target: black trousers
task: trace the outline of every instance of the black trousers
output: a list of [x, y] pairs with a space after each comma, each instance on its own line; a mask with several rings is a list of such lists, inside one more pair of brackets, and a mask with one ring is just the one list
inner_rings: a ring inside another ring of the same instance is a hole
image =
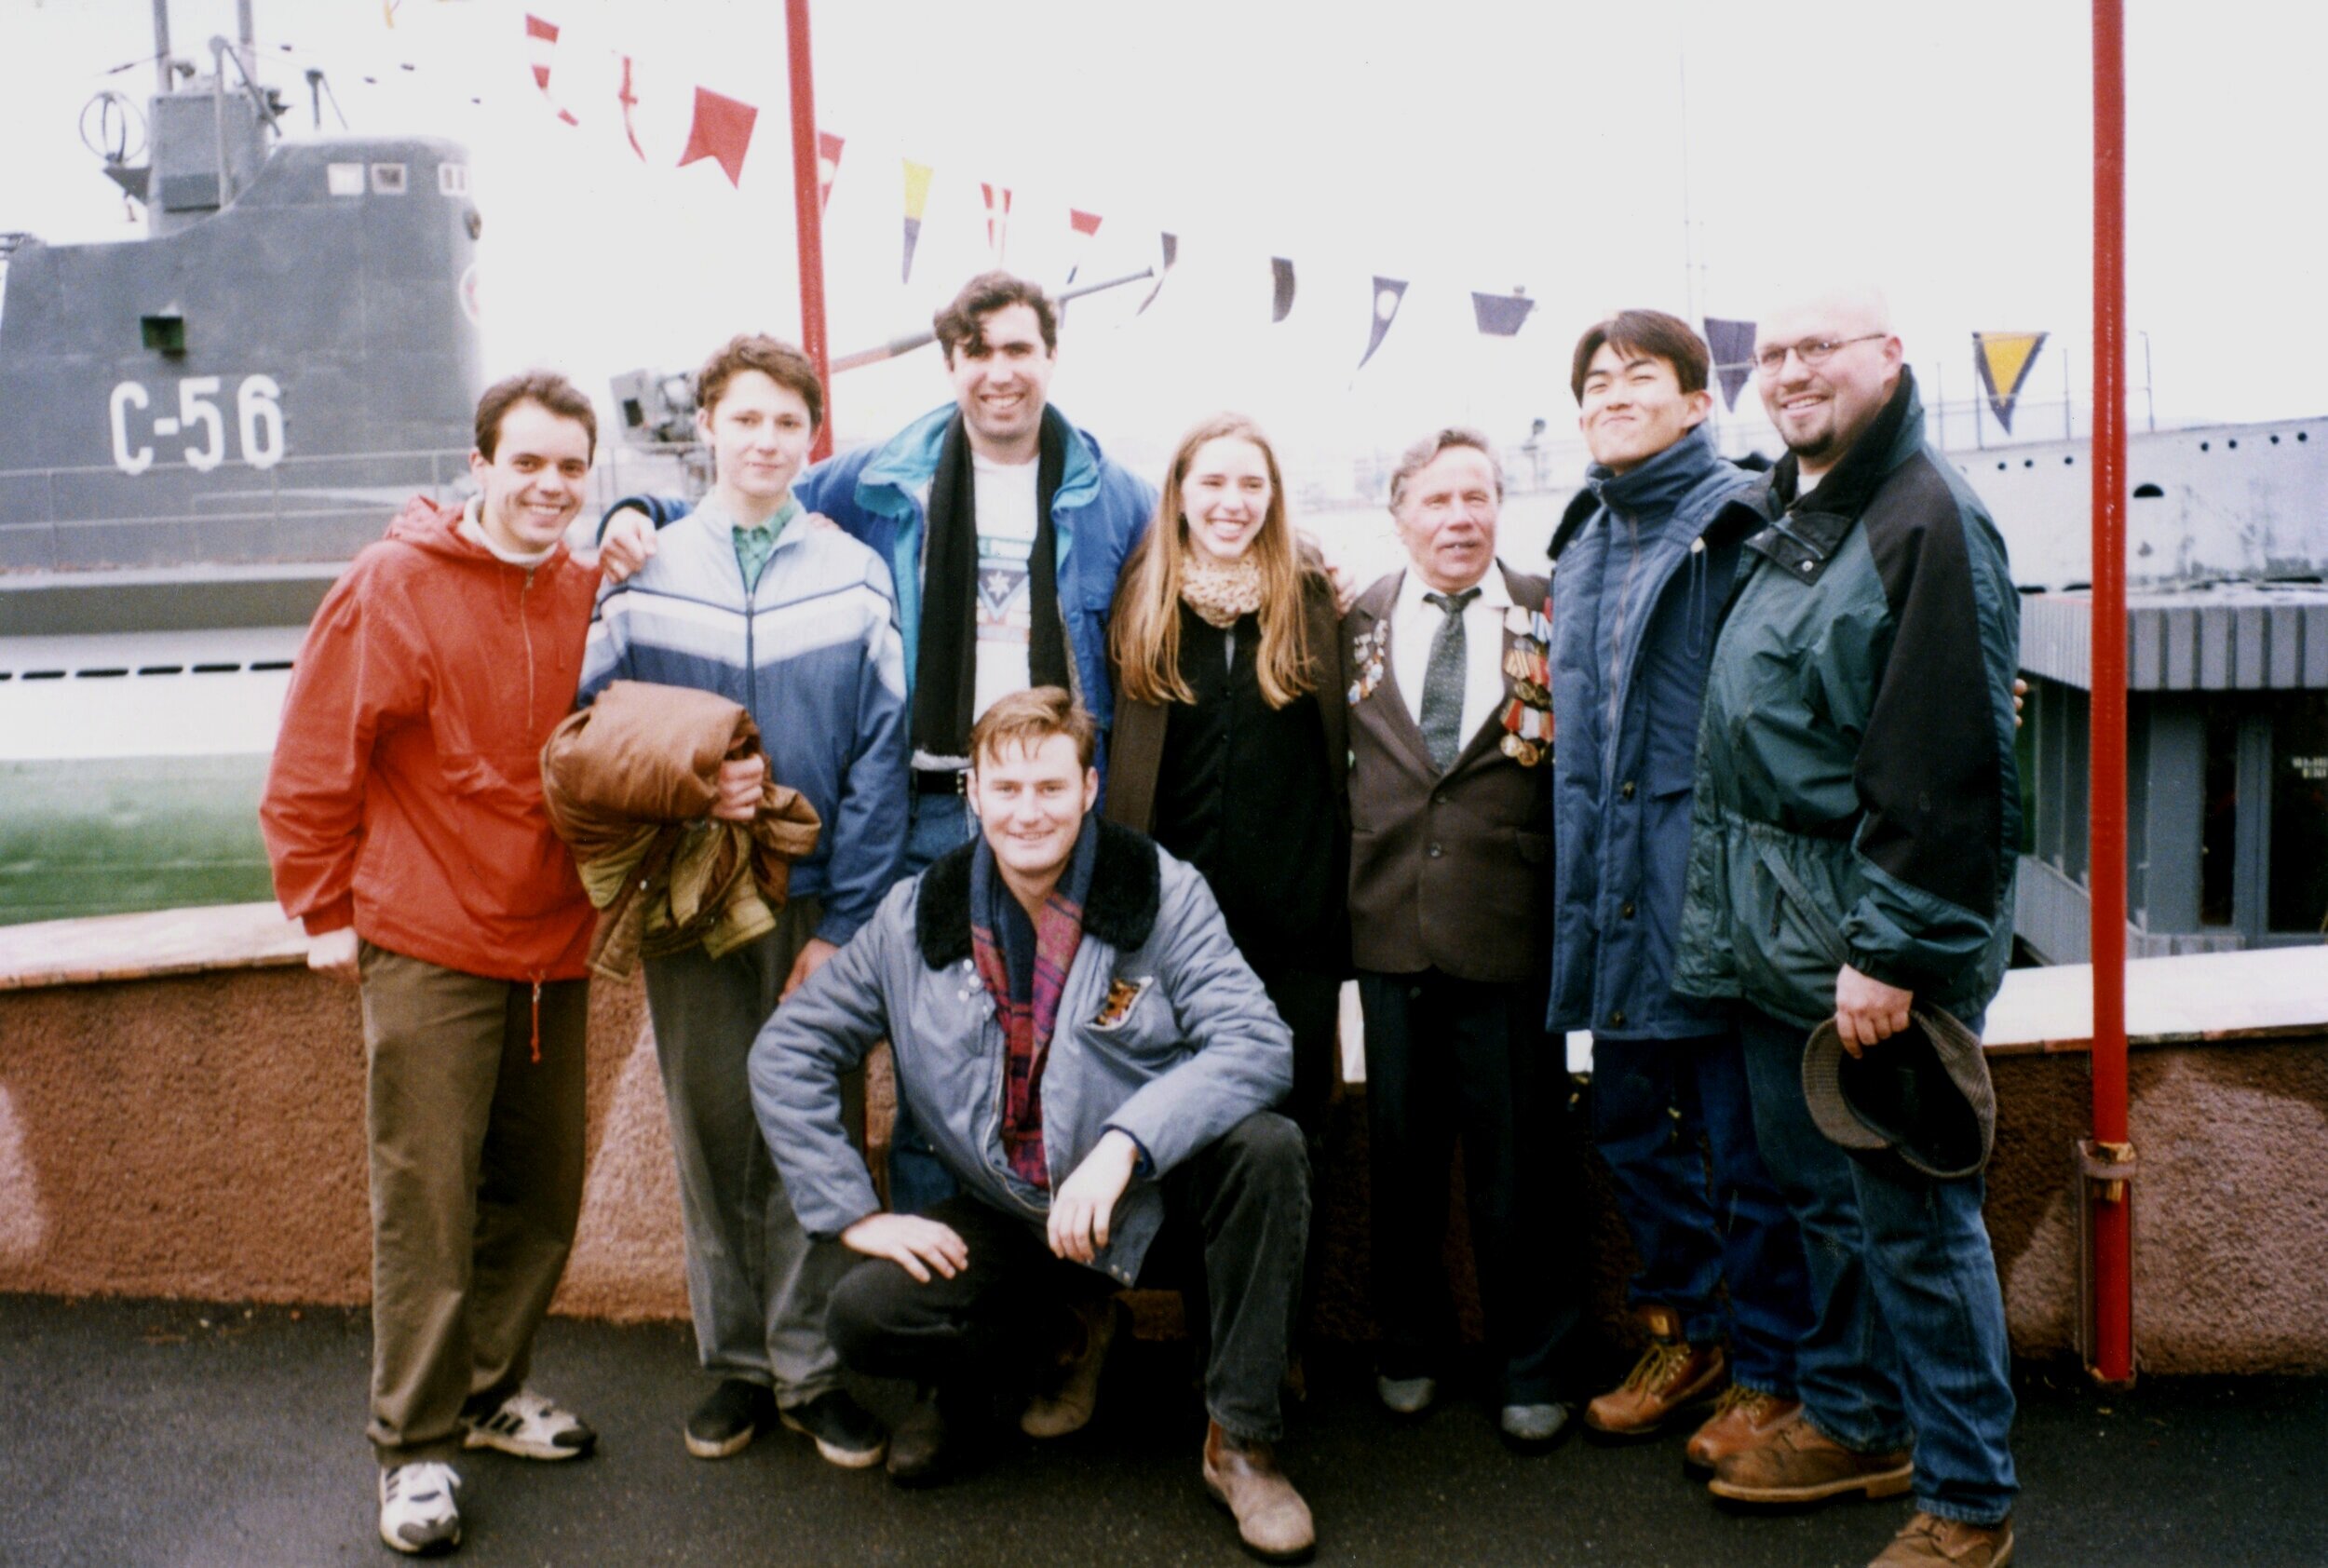
[[[1274, 1440], [1282, 1433], [1279, 1401], [1309, 1221], [1308, 1166], [1302, 1135], [1287, 1117], [1266, 1111], [1254, 1114], [1162, 1178], [1167, 1221], [1143, 1264], [1143, 1287], [1170, 1286], [1173, 1260], [1194, 1250], [1200, 1255], [1211, 1331], [1204, 1395], [1211, 1417], [1240, 1438]], [[1108, 1276], [1053, 1256], [1036, 1225], [964, 1192], [926, 1212], [963, 1237], [968, 1265], [951, 1279], [936, 1276], [923, 1284], [886, 1258], [864, 1261], [834, 1289], [827, 1322], [829, 1336], [847, 1366], [863, 1373], [946, 1388], [994, 1386], [1058, 1342], [1058, 1314], [1066, 1304], [1114, 1291]]]
[[[1302, 1275], [1300, 1321], [1307, 1329], [1320, 1297], [1324, 1269], [1326, 1148], [1331, 1095], [1338, 1075], [1341, 981], [1330, 975], [1309, 970], [1285, 969], [1260, 973], [1264, 987], [1293, 1036], [1294, 1083], [1279, 1110], [1300, 1128], [1310, 1156], [1312, 1216]], [[1192, 1324], [1205, 1318], [1201, 1290], [1183, 1291]]]
[[1580, 1323], [1584, 1260], [1571, 1184], [1576, 1167], [1565, 1103], [1564, 1058], [1544, 1028], [1546, 982], [1492, 983], [1463, 980], [1432, 969], [1414, 974], [1361, 973], [1370, 1155], [1373, 1296], [1384, 1339], [1380, 1368], [1386, 1376], [1434, 1374], [1455, 1338], [1442, 1255], [1454, 1145], [1462, 1139], [1470, 1232], [1489, 1345], [1497, 1363], [1502, 1404], [1545, 1403], [1573, 1398], [1568, 1343]]
[[1296, 1123], [1315, 1151], [1326, 1131], [1326, 1115], [1338, 1067], [1338, 1032], [1342, 981], [1330, 975], [1298, 968], [1257, 971], [1266, 993], [1293, 1035], [1294, 1084], [1279, 1109]]

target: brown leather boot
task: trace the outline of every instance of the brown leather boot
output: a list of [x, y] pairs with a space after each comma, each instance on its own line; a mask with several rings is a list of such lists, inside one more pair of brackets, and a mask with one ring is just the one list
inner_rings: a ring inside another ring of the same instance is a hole
[[2010, 1518], [1994, 1526], [1978, 1526], [1917, 1511], [1884, 1552], [1870, 1564], [1870, 1568], [2003, 1568], [2010, 1560], [2015, 1542]]
[[1789, 1505], [1811, 1502], [1850, 1492], [1862, 1492], [1871, 1499], [1902, 1494], [1911, 1488], [1912, 1467], [1908, 1450], [1866, 1454], [1847, 1449], [1817, 1430], [1801, 1413], [1775, 1429], [1765, 1441], [1719, 1460], [1708, 1490], [1718, 1497], [1753, 1504]]
[[1066, 1357], [1057, 1383], [1051, 1390], [1030, 1399], [1021, 1416], [1020, 1426], [1028, 1437], [1050, 1439], [1074, 1433], [1089, 1423], [1095, 1410], [1096, 1396], [1110, 1345], [1117, 1335], [1124, 1311], [1119, 1297], [1110, 1296], [1099, 1301], [1079, 1303], [1073, 1308], [1079, 1327], [1079, 1345]]
[[1710, 1474], [1722, 1458], [1766, 1440], [1780, 1426], [1794, 1417], [1801, 1408], [1800, 1401], [1734, 1385], [1724, 1392], [1711, 1417], [1691, 1436], [1685, 1452], [1685, 1466], [1691, 1473]]
[[1679, 1316], [1665, 1306], [1645, 1306], [1639, 1313], [1652, 1334], [1651, 1344], [1619, 1386], [1590, 1400], [1585, 1411], [1586, 1426], [1604, 1436], [1631, 1439], [1655, 1435], [1689, 1408], [1719, 1393], [1727, 1376], [1726, 1357], [1719, 1345], [1693, 1346], [1681, 1337]]
[[1269, 1442], [1237, 1439], [1215, 1421], [1209, 1423], [1202, 1458], [1203, 1478], [1211, 1495], [1236, 1519], [1242, 1544], [1251, 1554], [1268, 1563], [1306, 1561], [1315, 1547], [1315, 1533], [1310, 1509], [1279, 1467]]

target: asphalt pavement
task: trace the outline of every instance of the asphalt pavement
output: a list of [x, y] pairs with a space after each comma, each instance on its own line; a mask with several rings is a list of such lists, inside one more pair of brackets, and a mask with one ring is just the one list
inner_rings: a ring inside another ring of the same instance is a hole
[[[1231, 1525], [1209, 1502], [1198, 1475], [1202, 1417], [1183, 1344], [1120, 1345], [1090, 1428], [1041, 1446], [1008, 1432], [981, 1446], [978, 1468], [950, 1487], [917, 1494], [823, 1464], [805, 1439], [781, 1433], [720, 1463], [692, 1460], [680, 1443], [679, 1420], [706, 1388], [684, 1324], [623, 1327], [555, 1318], [542, 1332], [535, 1385], [587, 1416], [602, 1434], [596, 1457], [552, 1465], [478, 1453], [464, 1463], [466, 1543], [453, 1561], [467, 1564], [825, 1564], [910, 1568], [1242, 1563]], [[373, 1534], [373, 1462], [362, 1438], [370, 1322], [361, 1311], [0, 1296], [0, 1564], [265, 1568], [400, 1561]], [[1681, 1473], [1679, 1439], [1615, 1449], [1575, 1440], [1540, 1457], [1507, 1453], [1483, 1405], [1457, 1391], [1420, 1420], [1401, 1423], [1378, 1409], [1360, 1352], [1320, 1353], [1283, 1454], [1318, 1517], [1320, 1564], [1562, 1564], [1861, 1568], [1908, 1515], [1905, 1502], [1849, 1502], [1773, 1517], [1726, 1512]], [[2116, 1395], [2083, 1387], [2074, 1371], [2023, 1367], [2015, 1448], [2024, 1492], [2016, 1521], [2021, 1566], [2328, 1565], [2328, 1496], [2315, 1468], [2328, 1427], [2328, 1379], [2155, 1379]], [[868, 1402], [895, 1410], [895, 1388], [866, 1386]]]

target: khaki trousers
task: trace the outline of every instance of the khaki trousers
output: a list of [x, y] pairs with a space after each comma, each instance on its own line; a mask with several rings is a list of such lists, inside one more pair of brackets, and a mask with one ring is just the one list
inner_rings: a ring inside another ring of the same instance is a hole
[[364, 944], [360, 951], [363, 1018], [369, 1062], [368, 1111], [373, 1246], [374, 1357], [369, 1433], [383, 1466], [454, 1456], [461, 1445], [461, 1408], [469, 1398], [494, 1402], [523, 1385], [535, 1332], [561, 1277], [575, 1233], [585, 1165], [587, 980], [547, 981], [538, 989], [539, 1061], [534, 1061], [535, 994], [531, 983], [487, 980]]

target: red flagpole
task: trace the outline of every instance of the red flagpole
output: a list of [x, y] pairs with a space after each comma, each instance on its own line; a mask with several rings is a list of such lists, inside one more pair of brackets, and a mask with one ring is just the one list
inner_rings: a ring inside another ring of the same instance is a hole
[[808, 0], [786, 0], [788, 58], [790, 66], [795, 204], [800, 280], [802, 345], [827, 391], [824, 417], [810, 453], [813, 461], [831, 455], [834, 415], [828, 359], [821, 231], [821, 181], [814, 104]]
[[[2092, 1156], [2115, 1165], [2129, 1162], [2127, 1046], [2124, 1011], [2126, 926], [2126, 753], [2127, 658], [2125, 543], [2126, 470], [2124, 278], [2125, 102], [2122, 0], [2093, 0], [2093, 230], [2092, 574], [2090, 688], [2090, 788], [2091, 948], [2093, 996], [2091, 1066]], [[2091, 1207], [2094, 1377], [2107, 1385], [2133, 1379], [2130, 1210], [2124, 1180], [2088, 1181]]]

